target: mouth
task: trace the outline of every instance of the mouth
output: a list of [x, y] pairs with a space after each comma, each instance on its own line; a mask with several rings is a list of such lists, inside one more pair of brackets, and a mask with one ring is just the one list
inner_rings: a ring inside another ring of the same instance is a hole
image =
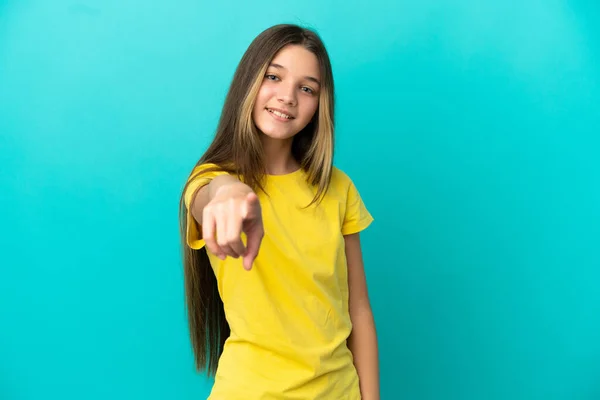
[[267, 111], [272, 115], [278, 119], [283, 120], [290, 120], [294, 119], [294, 117], [280, 110], [270, 108], [266, 108]]

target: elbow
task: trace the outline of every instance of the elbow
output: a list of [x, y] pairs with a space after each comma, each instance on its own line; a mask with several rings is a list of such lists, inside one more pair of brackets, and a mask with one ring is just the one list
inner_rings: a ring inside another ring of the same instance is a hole
[[357, 301], [351, 304], [349, 308], [350, 317], [353, 322], [359, 321], [360, 320], [364, 320], [365, 318], [369, 319], [373, 319], [373, 314], [372, 309], [370, 303], [368, 299], [363, 299], [365, 300]]

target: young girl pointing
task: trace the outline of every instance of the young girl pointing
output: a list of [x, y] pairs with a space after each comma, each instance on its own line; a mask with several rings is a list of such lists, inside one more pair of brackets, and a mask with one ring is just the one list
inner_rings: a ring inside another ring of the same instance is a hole
[[190, 174], [182, 194], [181, 212], [186, 298], [191, 336], [197, 368], [213, 374], [215, 379], [209, 400], [299, 399], [304, 400], [379, 400], [378, 352], [375, 326], [367, 292], [359, 235], [373, 220], [351, 179], [333, 164], [334, 134], [334, 82], [329, 58], [323, 43], [315, 32], [293, 25], [277, 25], [261, 33], [250, 45], [240, 62], [227, 95], [214, 140]]

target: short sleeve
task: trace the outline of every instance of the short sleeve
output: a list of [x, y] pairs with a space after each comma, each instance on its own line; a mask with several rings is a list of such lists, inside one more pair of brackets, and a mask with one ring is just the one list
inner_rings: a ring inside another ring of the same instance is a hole
[[218, 170], [212, 170], [212, 168], [216, 168], [217, 166], [213, 164], [205, 164], [195, 167], [188, 179], [184, 194], [184, 200], [186, 212], [186, 241], [189, 247], [197, 250], [202, 248], [206, 244], [202, 238], [202, 229], [192, 215], [190, 208], [190, 205], [199, 189], [200, 189], [207, 184], [214, 178], [220, 175], [228, 174], [226, 172]]
[[359, 232], [367, 228], [372, 223], [374, 219], [367, 209], [356, 187], [352, 181], [350, 181], [347, 194], [345, 215], [344, 216], [344, 221], [342, 227], [342, 234], [347, 235]]

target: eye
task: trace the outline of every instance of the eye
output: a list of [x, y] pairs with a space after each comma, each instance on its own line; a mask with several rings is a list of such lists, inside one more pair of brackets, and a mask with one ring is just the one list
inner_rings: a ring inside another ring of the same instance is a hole
[[271, 74], [267, 74], [266, 76], [265, 74], [265, 78], [269, 80], [273, 80], [274, 81], [280, 79], [275, 75]]
[[309, 87], [304, 86], [304, 87], [301, 88], [301, 90], [309, 94], [314, 94], [314, 90]]

